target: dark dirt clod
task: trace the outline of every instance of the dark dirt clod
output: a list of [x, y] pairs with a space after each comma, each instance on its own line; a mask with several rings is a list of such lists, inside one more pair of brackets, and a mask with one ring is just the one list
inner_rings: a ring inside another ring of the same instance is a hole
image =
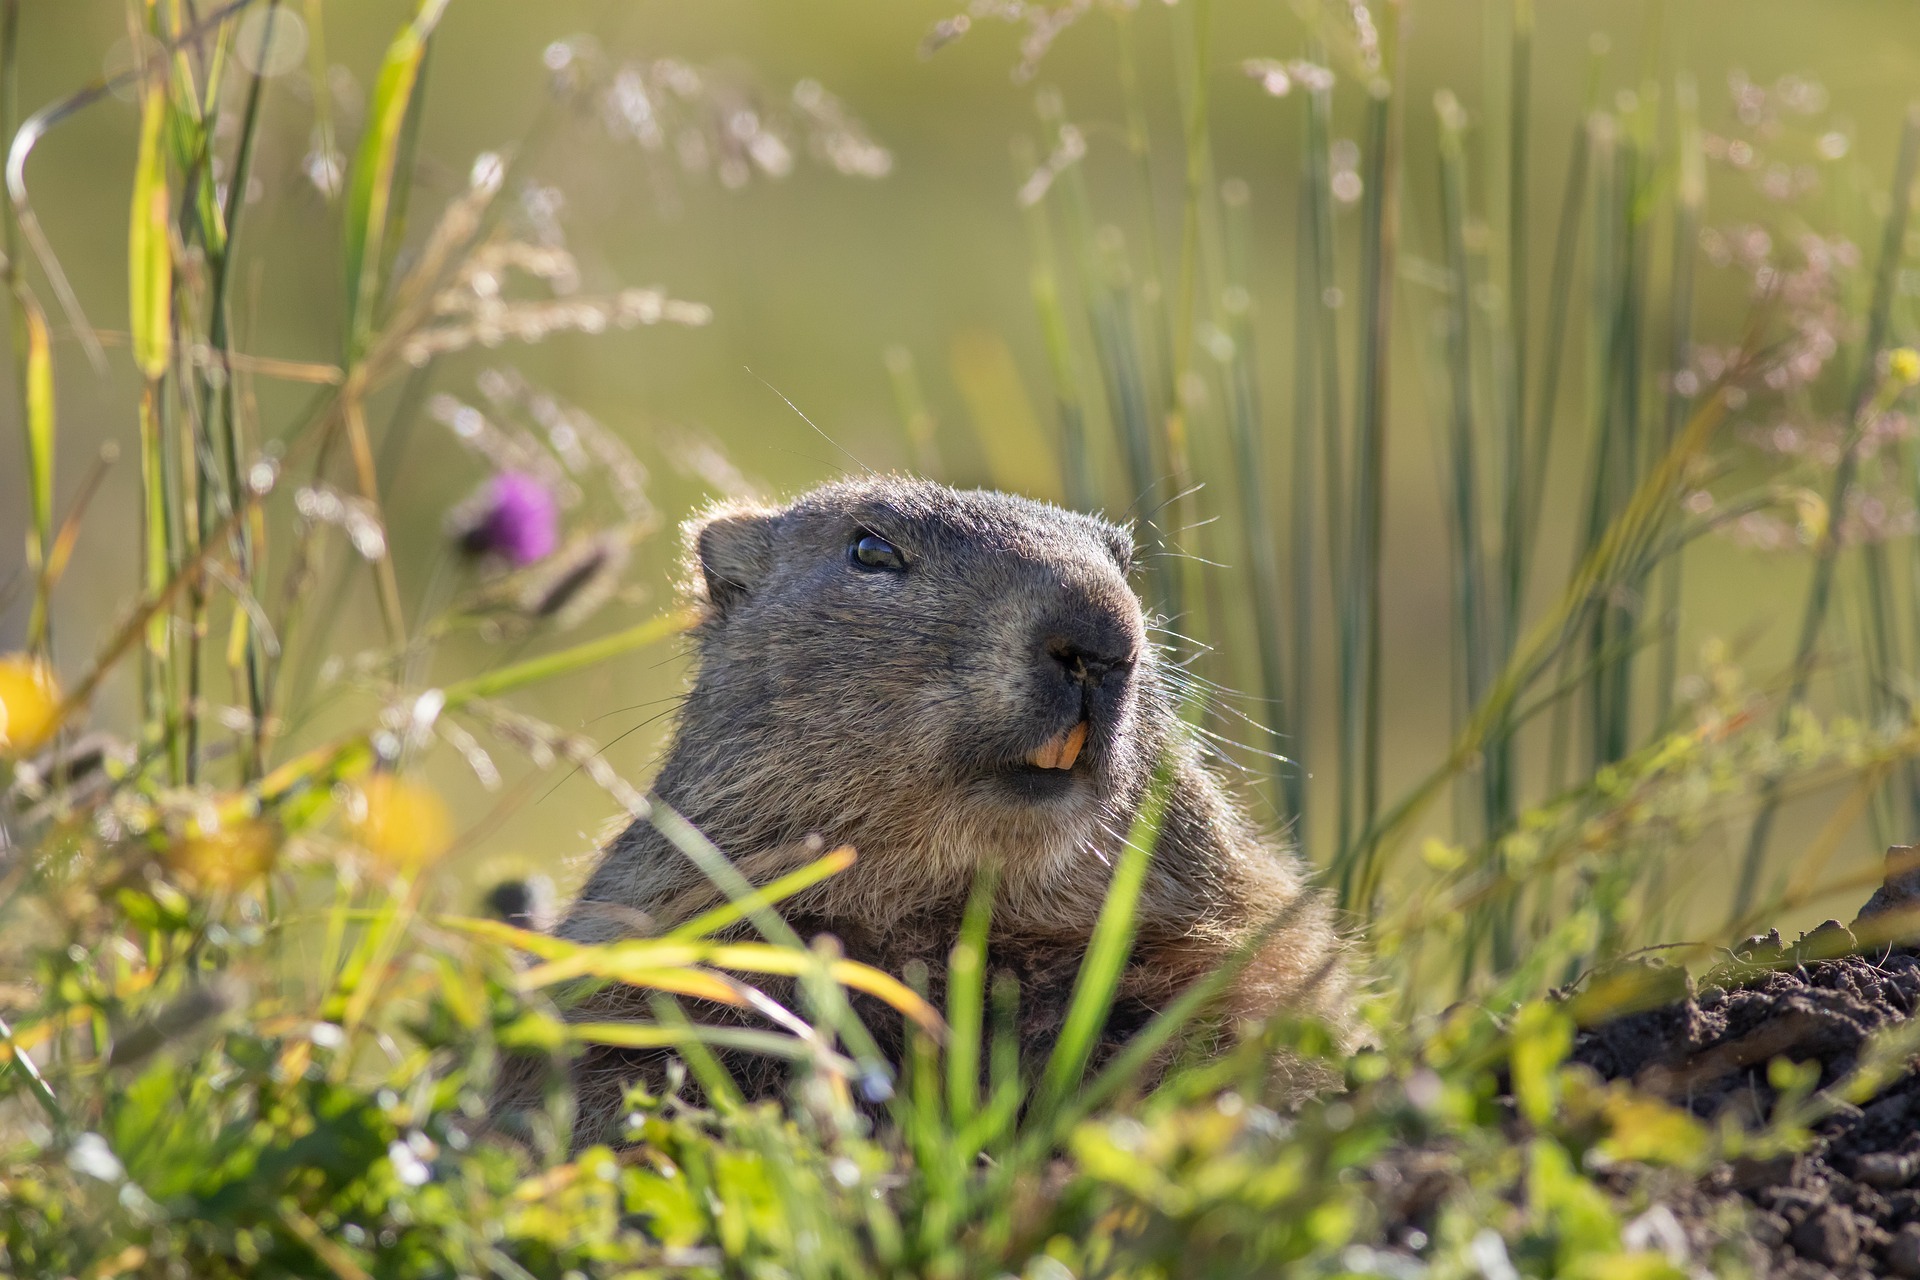
[[1910, 1223], [1901, 1227], [1894, 1235], [1885, 1253], [1888, 1269], [1894, 1274], [1914, 1280], [1920, 1280], [1920, 1224]]
[[1851, 1266], [1859, 1256], [1861, 1237], [1860, 1222], [1852, 1212], [1837, 1205], [1830, 1205], [1805, 1217], [1790, 1237], [1792, 1245], [1805, 1258], [1834, 1267]]
[[1884, 883], [1861, 909], [1859, 919], [1863, 920], [1884, 914], [1911, 910], [1920, 905], [1920, 846], [1892, 846], [1886, 854]]

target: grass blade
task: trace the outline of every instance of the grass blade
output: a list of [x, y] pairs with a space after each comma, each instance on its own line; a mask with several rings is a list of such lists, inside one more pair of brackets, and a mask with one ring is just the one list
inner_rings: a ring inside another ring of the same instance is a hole
[[1078, 974], [1061, 1032], [1046, 1066], [1033, 1106], [1033, 1115], [1039, 1123], [1056, 1114], [1081, 1082], [1110, 1010], [1132, 948], [1136, 930], [1135, 911], [1171, 797], [1171, 765], [1163, 761], [1151, 783], [1121, 851]]
[[1187, 1029], [1231, 984], [1283, 928], [1291, 924], [1310, 900], [1302, 895], [1252, 933], [1213, 971], [1189, 987], [1134, 1036], [1078, 1095], [1061, 1118], [1061, 1127], [1087, 1115], [1126, 1086], [1173, 1038]]
[[30, 568], [39, 576], [29, 628], [29, 644], [35, 648], [45, 648], [50, 628], [48, 567], [53, 545], [53, 486], [56, 419], [50, 336], [44, 314], [24, 286], [16, 284], [15, 300], [22, 323], [23, 351], [23, 388], [28, 485], [32, 521], [29, 546]]
[[684, 1049], [690, 1041], [709, 1047], [736, 1050], [797, 1061], [817, 1059], [819, 1049], [796, 1037], [758, 1029], [702, 1025], [692, 1022], [681, 1025], [658, 1025], [618, 1021], [614, 1022], [586, 1022], [570, 1024], [567, 1031], [578, 1042], [626, 1048]]
[[1172, 7], [1173, 48], [1182, 117], [1185, 163], [1179, 276], [1172, 303], [1172, 360], [1163, 390], [1161, 445], [1172, 488], [1166, 522], [1187, 544], [1173, 563], [1171, 577], [1177, 578], [1176, 612], [1183, 641], [1200, 655], [1205, 653], [1209, 631], [1208, 602], [1200, 572], [1205, 556], [1206, 523], [1198, 514], [1187, 386], [1193, 366], [1200, 291], [1217, 300], [1221, 297], [1217, 213], [1209, 201], [1213, 194], [1207, 74], [1212, 22], [1211, 0]]
[[[1360, 370], [1355, 422], [1356, 450], [1350, 544], [1352, 662], [1358, 676], [1358, 695], [1344, 711], [1358, 745], [1359, 825], [1363, 830], [1375, 823], [1380, 801], [1384, 701], [1383, 562], [1393, 286], [1397, 270], [1399, 158], [1402, 131], [1398, 79], [1405, 70], [1397, 55], [1402, 7], [1394, 6], [1383, 36], [1382, 62], [1390, 71], [1369, 84], [1366, 151], [1369, 172], [1365, 181], [1362, 217]], [[1356, 905], [1349, 883], [1341, 881], [1342, 905]]]
[[718, 932], [759, 910], [784, 900], [846, 869], [856, 861], [856, 851], [850, 846], [834, 850], [814, 862], [764, 885], [743, 898], [731, 901], [691, 918], [663, 936], [673, 940], [698, 939]]
[[[240, 136], [224, 207], [217, 210], [218, 243], [211, 248], [208, 344], [230, 370], [223, 376], [203, 375], [202, 419], [210, 424], [218, 419], [226, 471], [226, 502], [230, 510], [244, 503], [240, 415], [232, 369], [230, 286], [240, 223], [244, 212], [258, 138], [266, 78], [261, 70], [253, 71], [241, 116]], [[228, 654], [236, 685], [244, 687], [253, 730], [243, 736], [244, 749], [240, 754], [242, 782], [248, 781], [264, 770], [268, 727], [268, 657], [260, 630], [245, 608], [234, 609]], [[237, 531], [237, 574], [250, 592], [259, 593], [256, 534], [265, 535], [249, 521]], [[281, 14], [281, 0], [267, 0], [261, 38], [262, 48], [270, 46]]]
[[1281, 544], [1266, 497], [1266, 465], [1261, 446], [1265, 433], [1257, 379], [1251, 295], [1247, 287], [1248, 195], [1246, 183], [1233, 179], [1222, 186], [1221, 202], [1224, 213], [1226, 280], [1220, 303], [1222, 324], [1228, 340], [1220, 372], [1225, 384], [1225, 417], [1239, 473], [1235, 487], [1240, 506], [1243, 538], [1251, 571], [1252, 602], [1263, 716], [1268, 723], [1274, 780], [1274, 801], [1285, 819], [1296, 821], [1301, 810], [1301, 779], [1293, 733], [1303, 710], [1293, 705], [1283, 641], [1282, 587], [1278, 556]]
[[1435, 98], [1439, 125], [1442, 206], [1450, 284], [1447, 337], [1451, 398], [1448, 442], [1452, 474], [1452, 505], [1449, 512], [1455, 541], [1457, 638], [1469, 707], [1478, 705], [1484, 691], [1484, 672], [1490, 646], [1485, 624], [1487, 609], [1482, 580], [1481, 526], [1473, 396], [1473, 363], [1470, 343], [1473, 282], [1467, 247], [1466, 160], [1464, 149], [1465, 113], [1453, 95], [1444, 91]]
[[[801, 970], [809, 995], [813, 998], [818, 1021], [829, 1024], [858, 1059], [863, 1077], [884, 1078], [890, 1076], [876, 1042], [835, 981], [821, 972], [830, 965], [829, 959], [809, 951], [794, 929], [769, 905], [749, 905], [745, 914], [763, 938], [788, 953], [810, 959], [810, 965]], [[753, 897], [754, 887], [719, 848], [675, 810], [655, 797], [649, 801], [644, 818], [704, 875], [708, 881], [733, 901], [745, 901]]]
[[[1695, 257], [1706, 196], [1705, 158], [1698, 116], [1698, 92], [1691, 76], [1681, 75], [1676, 86], [1678, 184], [1675, 197], [1669, 310], [1667, 410], [1662, 443], [1668, 445], [1687, 412], [1690, 400], [1683, 390], [1680, 376], [1692, 362]], [[1656, 660], [1655, 723], [1663, 726], [1669, 715], [1678, 668], [1678, 634], [1683, 559], [1676, 554], [1663, 572], [1660, 588], [1659, 618], [1662, 631]]]
[[[1498, 182], [1504, 185], [1504, 222], [1499, 231], [1506, 248], [1504, 270], [1488, 320], [1500, 434], [1498, 518], [1500, 542], [1496, 581], [1489, 583], [1485, 619], [1491, 643], [1478, 668], [1483, 675], [1502, 666], [1517, 639], [1524, 608], [1529, 549], [1525, 520], [1528, 507], [1526, 486], [1530, 468], [1526, 419], [1528, 365], [1526, 343], [1530, 310], [1528, 199], [1533, 12], [1530, 0], [1512, 0], [1508, 7], [1504, 106], [1506, 123], [1504, 164], [1492, 167]], [[1483, 829], [1491, 836], [1510, 827], [1518, 814], [1514, 733], [1504, 726], [1497, 729], [1487, 747], [1482, 784]], [[1498, 38], [1489, 40], [1489, 59], [1499, 58]], [[1490, 10], [1490, 35], [1498, 33]]]
[[651, 645], [691, 627], [697, 618], [689, 609], [663, 614], [618, 633], [527, 660], [445, 686], [446, 707], [454, 708], [477, 699], [491, 698], [586, 668], [606, 660]]
[[169, 108], [166, 82], [161, 78], [150, 85], [143, 98], [139, 147], [135, 171], [129, 237], [129, 283], [131, 344], [135, 363], [147, 380], [159, 379], [167, 370], [171, 353], [172, 262], [170, 240], [170, 206], [166, 159], [162, 136]]
[[[1359, 741], [1360, 669], [1356, 584], [1351, 570], [1353, 550], [1348, 497], [1349, 482], [1338, 334], [1340, 292], [1336, 267], [1332, 181], [1332, 74], [1328, 71], [1309, 87], [1304, 123], [1301, 187], [1303, 238], [1297, 257], [1301, 260], [1299, 366], [1297, 376], [1310, 387], [1296, 404], [1302, 433], [1309, 429], [1306, 417], [1318, 401], [1326, 553], [1334, 621], [1336, 830], [1333, 862], [1338, 864], [1355, 836]], [[1311, 575], [1299, 566], [1310, 563], [1311, 550], [1296, 548], [1296, 600], [1302, 608], [1295, 659], [1303, 664], [1309, 651]], [[1312, 442], [1295, 442], [1300, 471], [1295, 480], [1296, 493], [1313, 482], [1304, 469], [1311, 465]], [[1306, 682], [1302, 674], [1295, 700], [1306, 715]], [[1309, 58], [1317, 65], [1325, 61], [1325, 51], [1317, 43], [1309, 47]]]
[[1318, 338], [1315, 317], [1319, 303], [1313, 292], [1312, 239], [1308, 229], [1311, 201], [1303, 186], [1298, 199], [1300, 223], [1296, 230], [1295, 330], [1289, 488], [1290, 600], [1293, 638], [1290, 680], [1286, 693], [1292, 753], [1300, 763], [1287, 772], [1282, 792], [1286, 814], [1293, 823], [1297, 841], [1309, 840], [1305, 762], [1314, 756], [1308, 732], [1312, 722], [1311, 691], [1314, 684], [1315, 522], [1318, 508], [1314, 475], [1316, 414], [1315, 373]]
[[414, 18], [390, 44], [375, 83], [367, 123], [349, 178], [346, 212], [347, 351], [349, 364], [362, 355], [372, 331], [372, 315], [382, 291], [380, 272], [384, 260], [401, 138], [429, 36], [445, 10], [449, 0], [422, 0]]
[[[1512, 0], [1510, 18], [1511, 33], [1507, 92], [1508, 129], [1505, 174], [1508, 201], [1505, 229], [1508, 255], [1506, 289], [1509, 340], [1511, 344], [1511, 413], [1515, 438], [1509, 446], [1524, 457], [1522, 437], [1527, 387], [1527, 364], [1523, 345], [1530, 314], [1528, 223], [1529, 148], [1531, 104], [1531, 64], [1534, 17], [1532, 0]], [[1517, 605], [1520, 582], [1510, 589]], [[1509, 623], [1510, 632], [1518, 620]]]
[[0, 1071], [10, 1068], [17, 1069], [27, 1083], [28, 1089], [55, 1124], [63, 1130], [67, 1126], [68, 1118], [55, 1093], [24, 1048], [16, 1045], [11, 1027], [4, 1018], [0, 1018], [0, 1049], [5, 1050], [5, 1057], [0, 1059]]
[[[660, 940], [631, 941], [580, 947], [570, 955], [538, 964], [521, 975], [522, 986], [531, 989], [588, 977], [649, 986], [651, 978], [697, 965], [784, 977], [803, 978], [823, 963], [809, 950], [764, 943], [721, 943]], [[827, 977], [842, 987], [874, 995], [913, 1020], [930, 1035], [943, 1038], [946, 1026], [938, 1013], [926, 1001], [893, 976], [855, 961], [841, 959], [824, 962]]]
[[965, 1129], [977, 1111], [981, 1083], [980, 1058], [986, 999], [986, 969], [993, 902], [998, 881], [989, 864], [983, 864], [966, 905], [958, 937], [950, 956], [947, 985], [947, 1017], [949, 1032], [947, 1063], [947, 1099], [950, 1122], [955, 1129]]

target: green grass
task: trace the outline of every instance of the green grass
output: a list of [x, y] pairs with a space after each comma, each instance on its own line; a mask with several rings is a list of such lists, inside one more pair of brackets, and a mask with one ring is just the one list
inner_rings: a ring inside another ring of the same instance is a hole
[[[255, 230], [245, 195], [265, 112], [265, 77], [240, 69], [242, 22], [300, 19], [318, 51], [326, 7], [269, 0], [134, 8], [162, 56], [20, 119], [20, 3], [0, 0], [0, 101], [13, 145], [3, 231], [24, 465], [26, 574], [0, 595], [0, 1158], [0, 1270], [23, 1275], [1121, 1275], [1482, 1273], [1492, 1234], [1524, 1275], [1674, 1275], [1621, 1232], [1659, 1186], [1728, 1156], [1782, 1151], [1905, 1052], [1893, 1039], [1830, 1095], [1792, 1090], [1761, 1124], [1704, 1123], [1563, 1065], [1574, 1027], [1646, 994], [1617, 973], [1563, 1004], [1546, 993], [1652, 942], [1693, 965], [1784, 912], [1872, 887], [1828, 870], [1860, 814], [1886, 839], [1920, 822], [1912, 671], [1920, 635], [1914, 536], [1897, 517], [1920, 498], [1920, 447], [1899, 426], [1920, 376], [1907, 254], [1920, 118], [1912, 113], [1879, 203], [1779, 199], [1766, 254], [1713, 260], [1754, 219], [1728, 145], [1818, 148], [1826, 123], [1778, 88], [1779, 129], [1727, 121], [1662, 35], [1642, 68], [1537, 66], [1531, 5], [1487, 5], [1488, 96], [1411, 101], [1401, 5], [1306, 7], [1291, 63], [1262, 65], [1283, 207], [1216, 169], [1216, 11], [1099, 9], [1057, 38], [1109, 52], [1120, 125], [1077, 119], [1059, 92], [1037, 92], [1037, 132], [1016, 148], [1037, 338], [1066, 496], [1141, 520], [1142, 587], [1189, 679], [1193, 732], [1264, 761], [1241, 781], [1295, 828], [1361, 936], [1374, 1047], [1337, 1058], [1323, 1029], [1278, 1017], [1212, 1057], [1213, 998], [1268, 935], [1096, 1064], [1158, 830], [1157, 800], [1135, 822], [1049, 1059], [1020, 1062], [1015, 988], [983, 964], [994, 886], [982, 878], [951, 956], [943, 1007], [790, 931], [778, 902], [846, 864], [839, 854], [756, 889], [712, 843], [616, 769], [595, 739], [528, 714], [531, 692], [662, 648], [687, 621], [671, 610], [566, 634], [633, 584], [625, 553], [659, 536], [650, 515], [595, 486], [639, 468], [628, 442], [530, 391], [532, 428], [468, 433], [494, 467], [548, 465], [582, 491], [573, 541], [539, 565], [476, 578], [447, 546], [401, 545], [399, 460], [457, 446], [412, 435], [441, 359], [465, 348], [706, 317], [660, 295], [581, 294], [513, 202], [563, 111], [530, 123], [522, 146], [474, 166], [423, 154], [436, 86], [465, 69], [434, 60], [447, 0], [421, 3], [373, 67], [336, 216], [335, 347], [272, 362], [251, 351]], [[584, 948], [467, 917], [472, 888], [437, 873], [574, 769], [629, 818], [653, 822], [729, 899], [666, 937]], [[89, 317], [34, 215], [31, 153], [117, 89], [137, 105], [127, 182], [126, 321]], [[568, 1098], [555, 1086], [518, 1147], [482, 1134], [492, 1081], [506, 1055], [566, 1056], [590, 1039], [677, 1048], [706, 1101], [635, 1096], [627, 1151], [567, 1154]], [[1451, 695], [1450, 741], [1395, 791], [1386, 635], [1399, 555], [1395, 476], [1431, 469], [1450, 575], [1428, 638]], [[1729, 642], [1687, 652], [1680, 619], [1710, 605], [1688, 563], [1705, 538], [1784, 528], [1808, 583], [1789, 664], [1747, 672]], [[99, 471], [67, 484], [55, 365], [130, 367], [114, 428], [139, 464], [137, 539], [108, 570], [67, 573]], [[1745, 852], [1730, 920], [1689, 939], [1671, 936], [1683, 873], [1734, 829]], [[1449, 1177], [1416, 1242], [1389, 1232], [1381, 1176], [1413, 1148]], [[906, 455], [938, 471], [936, 415], [910, 349], [886, 351]], [[763, 1030], [703, 1026], [681, 998], [748, 1005], [757, 974], [795, 980], [796, 1007]], [[1587, 103], [1540, 205], [1539, 87], [1578, 80]], [[559, 1016], [583, 979], [649, 989], [652, 1021], [596, 1027]], [[786, 1104], [742, 1102], [712, 1051], [768, 1052], [800, 1068]], [[95, 582], [135, 583], [137, 598], [98, 636], [62, 621]], [[877, 995], [908, 1022], [905, 1062], [887, 1064], [847, 993]], [[1801, 796], [1829, 815], [1808, 848], [1769, 858], [1774, 814]], [[1260, 296], [1262, 228], [1289, 218], [1291, 295]], [[1276, 1062], [1315, 1060], [1345, 1088], [1295, 1110]], [[460, 762], [493, 789], [457, 822], [438, 793]], [[1752, 443], [1786, 418], [1842, 447], [1785, 451]], [[379, 610], [375, 640], [335, 624], [360, 595]], [[1859, 262], [1795, 238], [1807, 229], [1862, 241]], [[1430, 427], [1432, 467], [1405, 451], [1403, 421]], [[1437, 394], [1409, 397], [1411, 357]], [[759, 942], [711, 940], [746, 920]]]

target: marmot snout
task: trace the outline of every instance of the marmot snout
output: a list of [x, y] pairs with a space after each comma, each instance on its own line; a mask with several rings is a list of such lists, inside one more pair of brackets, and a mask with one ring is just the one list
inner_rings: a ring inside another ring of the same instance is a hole
[[[689, 524], [689, 593], [705, 610], [694, 632], [696, 676], [654, 789], [759, 884], [811, 860], [823, 846], [853, 845], [856, 865], [784, 906], [801, 934], [832, 932], [851, 956], [894, 972], [919, 960], [938, 988], [978, 866], [991, 859], [1000, 873], [988, 962], [1022, 978], [1021, 1033], [1035, 1055], [1051, 1045], [1114, 863], [1158, 764], [1167, 763], [1173, 788], [1139, 913], [1138, 940], [1109, 1031], [1116, 1042], [1283, 911], [1288, 921], [1238, 984], [1226, 1012], [1254, 1016], [1283, 1006], [1346, 1022], [1349, 984], [1327, 907], [1304, 884], [1293, 856], [1260, 838], [1226, 796], [1178, 715], [1172, 679], [1150, 638], [1139, 599], [1128, 584], [1133, 548], [1128, 531], [1094, 517], [999, 493], [958, 491], [923, 481], [878, 477], [826, 485], [781, 508], [724, 508]], [[720, 900], [718, 891], [648, 824], [637, 824], [610, 846], [559, 932], [585, 941], [671, 926]], [[636, 1060], [610, 1050], [590, 1053], [578, 1071], [583, 1120], [603, 1124]], [[582, 1015], [601, 1019], [624, 1010], [611, 992]]]

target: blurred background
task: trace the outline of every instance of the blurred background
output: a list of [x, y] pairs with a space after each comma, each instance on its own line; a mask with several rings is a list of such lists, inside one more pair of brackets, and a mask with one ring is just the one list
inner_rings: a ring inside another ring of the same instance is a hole
[[[509, 156], [515, 226], [571, 250], [584, 294], [650, 285], [711, 308], [711, 324], [570, 335], [447, 356], [420, 385], [388, 392], [374, 415], [399, 580], [409, 602], [443, 591], [451, 560], [445, 518], [490, 472], [431, 411], [437, 394], [480, 405], [486, 371], [507, 367], [616, 432], [643, 465], [657, 528], [638, 545], [625, 590], [581, 626], [580, 636], [649, 618], [669, 601], [679, 562], [673, 524], [701, 502], [733, 490], [785, 495], [863, 465], [1065, 499], [1054, 376], [1032, 288], [1034, 229], [1018, 195], [1060, 139], [1035, 106], [1049, 92], [1079, 129], [1095, 222], [1115, 225], [1138, 260], [1155, 227], [1160, 255], [1178, 256], [1185, 166], [1174, 11], [1148, 2], [1131, 17], [1150, 152], [1151, 208], [1128, 152], [1115, 27], [1097, 8], [1065, 28], [1034, 67], [1032, 11], [980, 5], [955, 39], [929, 38], [956, 10], [915, 0], [710, 0], [706, 3], [455, 0], [436, 34], [427, 67], [410, 242], [466, 184], [477, 156]], [[1920, 34], [1898, 0], [1543, 5], [1536, 15], [1525, 236], [1537, 263], [1551, 256], [1570, 143], [1589, 109], [1632, 111], [1631, 96], [1690, 67], [1708, 142], [1738, 135], [1741, 85], [1776, 93], [1811, 174], [1784, 200], [1761, 172], [1710, 166], [1705, 224], [1841, 236], [1872, 256], [1906, 103], [1920, 88]], [[1483, 144], [1508, 6], [1417, 0], [1403, 28], [1405, 163], [1385, 475], [1383, 793], [1396, 796], [1443, 758], [1459, 722], [1443, 453], [1447, 393], [1435, 325], [1445, 311], [1435, 92], [1450, 89], [1465, 112], [1472, 203], [1487, 199]], [[61, 430], [56, 478], [63, 505], [107, 441], [122, 448], [86, 523], [55, 616], [56, 654], [77, 667], [137, 596], [136, 376], [126, 349], [126, 237], [137, 108], [111, 96], [52, 129], [25, 169], [35, 210], [90, 325], [106, 333], [104, 372], [94, 370], [69, 327], [55, 333]], [[336, 186], [383, 49], [412, 10], [408, 4], [288, 4], [275, 46], [236, 287], [240, 351], [321, 365], [340, 360], [341, 227]], [[1244, 183], [1244, 261], [1268, 493], [1288, 494], [1302, 96], [1274, 97], [1245, 61], [1304, 57], [1313, 25], [1282, 2], [1213, 4], [1203, 83], [1211, 118], [1212, 184]], [[1263, 820], [1283, 821], [1257, 661], [1233, 449], [1216, 412], [1193, 414], [1191, 514], [1212, 522], [1182, 536], [1211, 600], [1200, 670], [1225, 688], [1216, 720]], [[1773, 678], [1793, 651], [1808, 560], [1765, 548], [1766, 530], [1703, 539], [1689, 554], [1675, 649], [1681, 679], [1698, 671], [1701, 646], [1720, 639], [1758, 679]], [[603, 791], [561, 768], [496, 823], [480, 783], [447, 751], [433, 773], [478, 837], [447, 871], [458, 897], [511, 870], [546, 869], [570, 886], [616, 808]], [[665, 644], [521, 696], [518, 704], [553, 725], [595, 738], [625, 777], [648, 778], [685, 670]], [[789, 155], [672, 143], [650, 151], [604, 105], [622, 66], [671, 77], [661, 58], [696, 69], [707, 92], [755, 104]], [[125, 6], [106, 0], [23, 5], [18, 110], [24, 115], [132, 62]], [[1591, 389], [1576, 319], [1553, 439], [1534, 574], [1564, 582], [1581, 528]], [[1747, 831], [1743, 812], [1690, 836], [1675, 929], [1719, 920]], [[1093, 495], [1116, 518], [1144, 515], [1107, 428], [1077, 303], [1068, 305], [1088, 414]], [[1332, 735], [1302, 730], [1297, 755], [1310, 806], [1300, 843], [1321, 863], [1334, 839]], [[1702, 263], [1694, 316], [1701, 342], [1735, 343], [1751, 307], [1751, 278]], [[366, 575], [315, 586], [341, 654], [378, 643], [380, 617]], [[523, 654], [514, 641], [471, 634], [450, 640], [419, 679], [469, 672]], [[373, 700], [318, 683], [292, 745], [364, 719]], [[1782, 859], [1832, 820], [1839, 793], [1813, 789], [1787, 807], [1771, 855]], [[313, 388], [261, 375], [248, 383], [250, 415], [268, 440]], [[1335, 167], [1363, 135], [1364, 93], [1344, 79], [1332, 96]], [[0, 464], [0, 525], [23, 524], [27, 489], [11, 442]], [[1870, 864], [1877, 834], [1864, 818], [1847, 826], [1835, 875]], [[1851, 913], [1858, 893], [1796, 906], [1783, 927]], [[1364, 202], [1335, 182], [1335, 236], [1356, 238]], [[0, 618], [0, 650], [20, 647], [27, 602], [17, 594]], [[1336, 691], [1316, 675], [1306, 724], [1331, 724]], [[133, 723], [131, 682], [102, 703], [105, 722]], [[0, 584], [22, 571], [17, 537], [0, 544]], [[1550, 304], [1544, 267], [1533, 275], [1534, 324]], [[1444, 803], [1423, 822], [1449, 839], [1456, 821]], [[1907, 270], [1897, 315], [1910, 317], [1920, 282]], [[1747, 467], [1730, 436], [1726, 469]], [[1345, 325], [1351, 300], [1327, 307]]]

